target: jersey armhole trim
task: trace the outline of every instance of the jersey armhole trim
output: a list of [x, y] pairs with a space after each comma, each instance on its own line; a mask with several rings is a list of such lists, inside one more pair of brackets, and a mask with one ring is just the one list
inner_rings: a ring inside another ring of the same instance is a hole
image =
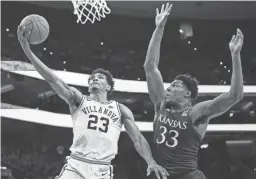
[[116, 100], [117, 110], [120, 116], [121, 125], [121, 129], [123, 125], [123, 119], [122, 114], [120, 109], [120, 105]]
[[119, 104], [120, 103], [116, 102], [118, 112], [121, 118], [122, 118], [122, 115]]
[[202, 141], [203, 137], [197, 130], [195, 124], [194, 126], [194, 121], [192, 120], [192, 116], [190, 115], [191, 113], [192, 108], [190, 108], [188, 112], [188, 116], [190, 121], [191, 121], [192, 127], [193, 129], [200, 141]]
[[157, 121], [157, 118], [159, 114], [159, 113], [160, 112], [155, 110], [153, 119], [153, 123]]
[[166, 109], [163, 109], [164, 105], [163, 103], [164, 103], [163, 99], [158, 105], [159, 106], [155, 105], [154, 108], [154, 113], [153, 122], [157, 121], [157, 118], [160, 113], [161, 115], [161, 111]]
[[87, 96], [83, 95], [82, 100], [80, 104], [76, 110], [70, 115], [73, 116], [76, 114], [76, 113], [81, 107], [86, 97]]

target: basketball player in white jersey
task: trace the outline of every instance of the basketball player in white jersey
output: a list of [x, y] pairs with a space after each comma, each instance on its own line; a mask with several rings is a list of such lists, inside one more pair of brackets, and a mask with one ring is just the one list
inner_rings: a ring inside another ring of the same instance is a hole
[[147, 171], [148, 175], [153, 171], [159, 179], [160, 179], [160, 175], [165, 179], [168, 175], [167, 171], [156, 163], [152, 157], [150, 148], [147, 142], [139, 130], [134, 121], [134, 117], [129, 108], [115, 101], [109, 101], [108, 96], [112, 91], [114, 84], [113, 78], [110, 72], [102, 69], [95, 69], [88, 80], [90, 96], [83, 95], [78, 89], [69, 86], [59, 78], [44, 64], [39, 60], [31, 50], [27, 38], [30, 32], [26, 32], [24, 27], [18, 26], [18, 38], [24, 52], [39, 73], [52, 87], [60, 97], [68, 103], [73, 123], [73, 143], [70, 149], [71, 154], [67, 159], [67, 163], [63, 168], [61, 172], [57, 178], [62, 179], [108, 179], [113, 178], [113, 169], [111, 163], [118, 151], [118, 141], [121, 130], [123, 124], [132, 140], [136, 149], [140, 155], [144, 158], [148, 165]]

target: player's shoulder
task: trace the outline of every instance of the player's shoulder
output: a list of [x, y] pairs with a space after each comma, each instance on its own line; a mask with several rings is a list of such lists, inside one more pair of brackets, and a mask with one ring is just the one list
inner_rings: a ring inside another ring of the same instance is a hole
[[78, 89], [72, 86], [68, 87], [74, 92], [81, 93]]
[[121, 103], [116, 104], [119, 106], [120, 112], [122, 116], [124, 116], [132, 114], [132, 111], [125, 105]]
[[70, 89], [73, 93], [73, 101], [76, 101], [76, 103], [80, 103], [83, 101], [83, 97], [84, 95], [80, 92], [82, 91], [80, 91], [74, 87], [71, 86]]
[[107, 105], [111, 108], [117, 107], [118, 111], [120, 108], [120, 103], [118, 101], [114, 100], [108, 100]]
[[155, 104], [154, 105], [154, 110], [156, 114], [157, 112], [157, 114], [161, 112], [159, 111], [165, 110], [165, 100], [163, 100]]
[[121, 112], [124, 110], [126, 109], [124, 108], [129, 108], [123, 104], [116, 101], [115, 101]]
[[163, 104], [163, 100], [155, 103], [153, 103], [154, 112], [156, 113], [159, 113], [162, 108]]
[[200, 114], [199, 111], [198, 104], [196, 104], [192, 106], [189, 111], [189, 116], [193, 119], [194, 119], [198, 118]]
[[191, 107], [191, 109], [189, 111], [189, 115], [193, 122], [194, 120], [194, 122], [198, 120], [204, 119], [204, 121], [208, 119], [208, 117], [207, 116], [203, 116], [203, 112], [202, 111], [204, 107], [205, 103], [204, 105], [204, 102], [199, 102], [201, 103], [198, 103]]

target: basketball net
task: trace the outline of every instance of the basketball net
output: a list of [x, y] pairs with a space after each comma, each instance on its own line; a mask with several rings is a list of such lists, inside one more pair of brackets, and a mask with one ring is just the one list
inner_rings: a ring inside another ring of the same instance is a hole
[[106, 17], [105, 14], [109, 14], [111, 11], [107, 6], [107, 4], [105, 0], [71, 0], [73, 4], [74, 8], [74, 14], [76, 14], [78, 19], [77, 18], [77, 23], [82, 22], [80, 23], [84, 24], [88, 21], [91, 21], [89, 22], [94, 23], [95, 19], [99, 21], [102, 19], [100, 18], [104, 18]]

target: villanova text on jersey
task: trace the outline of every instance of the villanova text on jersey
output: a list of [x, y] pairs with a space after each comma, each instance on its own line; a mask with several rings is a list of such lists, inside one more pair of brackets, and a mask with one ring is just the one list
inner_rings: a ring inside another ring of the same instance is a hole
[[[110, 108], [110, 106], [108, 106], [109, 108], [97, 106], [95, 105], [93, 106], [88, 106], [83, 108], [82, 111], [86, 114], [95, 113], [104, 114], [106, 116], [110, 117], [112, 121], [113, 119], [114, 123], [117, 119], [118, 121], [118, 115], [111, 110]], [[111, 107], [111, 108], [115, 108], [113, 107]]]
[[84, 96], [80, 105], [76, 111], [72, 114], [73, 128], [73, 143], [71, 147], [70, 146], [71, 155], [73, 158], [89, 160], [98, 163], [110, 163], [113, 158], [114, 158], [118, 151], [118, 141], [120, 134], [122, 126], [121, 115], [118, 102], [114, 101], [110, 101], [106, 104], [101, 103], [93, 100], [90, 97]]
[[166, 168], [170, 176], [175, 176], [187, 173], [192, 171], [197, 170], [197, 159], [198, 151], [200, 143], [200, 137], [195, 129], [189, 116], [189, 110], [182, 112], [173, 114], [169, 111], [165, 109], [161, 109], [155, 116], [154, 125], [154, 142], [156, 147], [155, 152], [156, 161], [161, 165]]

